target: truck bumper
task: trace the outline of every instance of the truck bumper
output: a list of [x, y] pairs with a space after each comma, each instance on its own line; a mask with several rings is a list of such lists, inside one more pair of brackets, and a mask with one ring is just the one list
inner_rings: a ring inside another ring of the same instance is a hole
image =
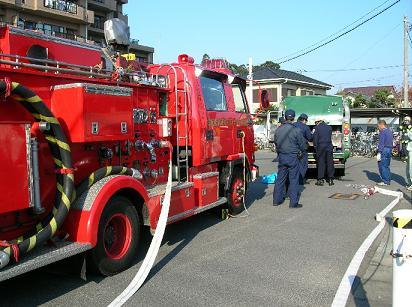
[[[343, 169], [345, 168], [345, 164], [339, 163], [335, 163], [334, 166], [335, 169]], [[316, 169], [317, 167], [317, 165], [315, 164], [308, 164], [308, 168], [311, 169]]]

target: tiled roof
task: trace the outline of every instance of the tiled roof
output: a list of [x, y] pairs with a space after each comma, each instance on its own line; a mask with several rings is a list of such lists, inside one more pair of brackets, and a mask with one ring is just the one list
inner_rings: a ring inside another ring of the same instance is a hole
[[325, 83], [295, 72], [281, 69], [276, 69], [276, 70], [268, 68], [261, 68], [253, 72], [253, 78], [255, 81], [271, 79], [285, 79], [303, 82], [310, 83], [324, 87], [332, 88], [332, 85]]
[[387, 90], [391, 93], [395, 95], [396, 93], [395, 87], [391, 85], [387, 86], [375, 86], [359, 87], [347, 88], [343, 89], [343, 93], [346, 95], [351, 93], [354, 94], [360, 94], [364, 96], [370, 97], [374, 96], [375, 92], [378, 90]]

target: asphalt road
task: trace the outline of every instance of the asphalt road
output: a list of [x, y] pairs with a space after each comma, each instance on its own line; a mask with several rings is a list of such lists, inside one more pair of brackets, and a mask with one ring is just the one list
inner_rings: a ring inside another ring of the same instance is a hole
[[[290, 209], [287, 203], [278, 207], [272, 206], [273, 185], [266, 185], [258, 182], [251, 185], [247, 199], [250, 216], [222, 221], [216, 212], [209, 212], [169, 226], [154, 267], [145, 284], [127, 304], [134, 306], [330, 306], [341, 279], [357, 249], [376, 224], [374, 215], [388, 205], [392, 198], [377, 194], [366, 200], [359, 198], [353, 201], [328, 199], [330, 195], [340, 192], [345, 193], [359, 192], [352, 184], [371, 184], [378, 179], [376, 161], [368, 159], [352, 158], [345, 178], [332, 187], [317, 187], [312, 179], [302, 193], [301, 203], [305, 206], [300, 209]], [[0, 305], [11, 306], [104, 306], [110, 303], [129, 283], [139, 268], [141, 259], [129, 270], [110, 278], [89, 275], [87, 281], [80, 280], [78, 258], [70, 261], [64, 261], [0, 284]], [[275, 171], [274, 154], [269, 152], [259, 152], [257, 156], [262, 175]], [[391, 189], [403, 189], [405, 164], [398, 161], [392, 161], [393, 181]], [[147, 231], [141, 246], [141, 258], [151, 241]], [[400, 206], [410, 206], [410, 195]]]

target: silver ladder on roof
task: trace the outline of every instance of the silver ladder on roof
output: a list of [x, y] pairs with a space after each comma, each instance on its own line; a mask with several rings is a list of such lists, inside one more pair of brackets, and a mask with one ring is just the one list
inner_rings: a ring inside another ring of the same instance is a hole
[[[190, 98], [190, 89], [187, 77], [186, 71], [181, 67], [168, 64], [162, 64], [157, 71], [158, 75], [163, 68], [169, 68], [166, 72], [168, 78], [168, 82], [170, 86], [170, 78], [169, 74], [171, 70], [175, 77], [174, 83], [175, 99], [175, 110], [176, 132], [177, 174], [177, 178], [179, 182], [183, 182], [181, 172], [182, 167], [186, 168], [185, 169], [185, 181], [187, 182], [189, 179], [189, 156], [188, 152], [189, 148], [188, 110], [188, 101]], [[183, 80], [184, 84], [183, 89], [179, 89], [178, 84], [178, 70], [183, 74]], [[179, 93], [183, 95], [183, 110], [179, 111]], [[183, 119], [183, 125], [184, 131], [181, 131], [179, 124]], [[184, 145], [179, 145], [181, 144], [181, 140], [183, 140]], [[185, 149], [182, 151], [180, 150]]]

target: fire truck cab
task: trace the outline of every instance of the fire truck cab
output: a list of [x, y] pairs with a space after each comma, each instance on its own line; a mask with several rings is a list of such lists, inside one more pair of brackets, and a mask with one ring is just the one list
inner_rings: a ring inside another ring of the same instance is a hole
[[254, 163], [253, 129], [245, 94], [245, 80], [233, 75], [224, 60], [207, 60], [198, 66], [189, 55], [180, 55], [176, 63], [148, 65], [129, 60], [114, 49], [117, 34], [110, 31], [114, 48], [102, 49], [92, 45], [49, 36], [33, 31], [4, 26], [0, 30], [0, 92], [3, 99], [0, 103], [0, 179], [0, 282], [47, 264], [84, 252], [91, 268], [104, 275], [112, 275], [129, 267], [137, 255], [142, 226], [147, 225], [155, 232], [158, 223], [170, 171], [172, 180], [171, 199], [167, 223], [172, 223], [215, 207], [226, 206], [232, 214], [239, 214], [244, 208], [244, 197], [247, 187], [257, 169]]

